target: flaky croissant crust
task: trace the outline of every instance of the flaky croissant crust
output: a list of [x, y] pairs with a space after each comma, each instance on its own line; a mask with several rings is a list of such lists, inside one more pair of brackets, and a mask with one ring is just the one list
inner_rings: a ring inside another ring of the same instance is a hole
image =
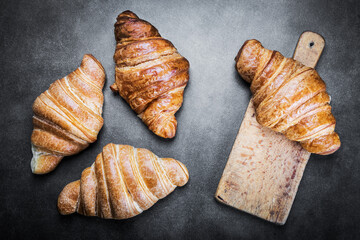
[[88, 145], [96, 140], [103, 123], [102, 113], [103, 99], [102, 89], [104, 85], [105, 77], [104, 69], [98, 60], [90, 54], [85, 54], [80, 67], [65, 77], [56, 81], [50, 85], [49, 89], [37, 97], [33, 105], [33, 123], [34, 127], [31, 138], [33, 157], [31, 162], [31, 166], [33, 173], [42, 174], [52, 171], [59, 163], [63, 157], [75, 154], [85, 149]]
[[161, 37], [156, 28], [146, 21], [138, 18], [135, 14], [130, 11], [125, 11], [118, 16], [115, 26], [115, 36], [117, 43], [114, 58], [116, 64], [115, 73], [115, 82], [111, 87], [112, 91], [117, 91], [127, 102], [149, 128], [157, 135], [166, 138], [172, 138], [176, 135], [177, 122], [174, 115], [182, 105], [184, 89], [189, 79], [189, 62], [179, 54], [171, 42]]
[[250, 88], [253, 94], [253, 101], [256, 111], [256, 116], [257, 120], [260, 124], [273, 130], [282, 133], [291, 140], [298, 141], [308, 152], [325, 155], [330, 154], [336, 151], [340, 146], [340, 140], [338, 134], [334, 132], [336, 121], [331, 112], [330, 97], [326, 91], [325, 84], [314, 68], [307, 67], [294, 59], [286, 58], [278, 52], [269, 50], [263, 47], [259, 41], [255, 40], [247, 40], [240, 50], [236, 58], [236, 68], [243, 79], [251, 83]]
[[83, 171], [80, 180], [72, 182], [65, 187], [60, 194], [58, 200], [58, 209], [61, 214], [70, 214], [76, 212], [88, 216], [96, 216], [109, 219], [124, 219], [134, 217], [152, 206], [160, 199], [165, 197], [173, 191], [178, 186], [182, 186], [187, 183], [189, 176], [186, 167], [178, 161], [170, 158], [160, 158], [148, 150], [125, 145], [118, 145], [110, 143], [103, 148], [103, 152], [98, 155], [94, 164]]

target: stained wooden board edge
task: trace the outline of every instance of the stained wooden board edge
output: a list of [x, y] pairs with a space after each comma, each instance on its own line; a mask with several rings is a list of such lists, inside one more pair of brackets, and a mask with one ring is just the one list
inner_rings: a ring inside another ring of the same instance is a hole
[[[251, 119], [249, 116], [255, 117], [255, 111], [252, 104], [252, 99], [250, 102], [239, 130], [234, 144], [218, 186], [215, 196], [216, 200], [222, 203], [259, 217], [274, 223], [282, 225], [285, 224], [289, 214], [299, 186], [304, 171], [311, 154], [306, 151], [301, 149], [302, 155], [300, 163], [296, 169], [296, 175], [293, 181], [292, 189], [289, 192], [289, 197], [282, 209], [278, 209], [278, 215], [274, 218], [271, 216], [275, 214], [270, 214], [273, 210], [269, 210], [269, 214], [260, 213], [257, 214], [253, 209], [242, 206], [235, 202], [229, 202], [226, 193], [226, 184], [230, 182], [232, 185], [234, 181], [230, 181], [230, 177], [233, 173], [231, 170], [233, 161], [236, 164], [234, 154], [242, 139], [242, 129], [245, 129], [246, 122], [250, 123]], [[310, 31], [306, 31], [301, 34], [296, 47], [293, 58], [301, 62], [305, 65], [311, 67], [315, 67], [320, 57], [325, 45], [325, 39], [320, 35]], [[234, 195], [243, 194], [243, 192], [235, 191]], [[261, 129], [264, 127], [259, 125]], [[284, 136], [276, 136], [280, 138]]]

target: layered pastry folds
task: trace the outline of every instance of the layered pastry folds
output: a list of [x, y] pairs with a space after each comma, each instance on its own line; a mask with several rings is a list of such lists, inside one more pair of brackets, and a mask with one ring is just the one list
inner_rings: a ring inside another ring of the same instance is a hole
[[186, 184], [189, 177], [187, 169], [184, 164], [171, 158], [159, 158], [155, 154], [148, 150], [125, 145], [117, 145], [112, 143], [105, 146], [92, 165], [82, 172], [81, 179], [68, 184], [61, 192], [58, 199], [58, 209], [60, 213], [64, 215], [71, 214], [75, 212], [87, 216], [96, 216], [109, 219], [124, 219], [133, 217], [148, 209], [152, 206], [160, 199], [164, 198], [169, 194], [178, 186], [182, 186]]
[[282, 133], [291, 140], [298, 141], [308, 152], [324, 155], [330, 154], [336, 151], [340, 146], [340, 140], [338, 134], [334, 132], [336, 121], [331, 111], [330, 101], [330, 97], [326, 91], [326, 85], [320, 77], [315, 69], [305, 66], [296, 60], [284, 57], [281, 53], [264, 48], [258, 40], [247, 40], [240, 50], [236, 58], [236, 68], [242, 78], [251, 84], [250, 88], [253, 95], [253, 101], [256, 111], [256, 117], [258, 122], [263, 126], [270, 128], [275, 131]]
[[129, 11], [125, 11], [118, 16], [115, 26], [115, 36], [117, 43], [114, 58], [116, 64], [115, 73], [115, 83], [110, 87], [114, 92], [118, 92], [126, 101], [148, 127], [152, 131], [157, 135], [166, 138], [171, 138], [175, 136], [177, 127], [177, 121], [174, 115], [182, 105], [184, 89], [189, 79], [189, 62], [182, 56], [178, 52], [171, 42], [161, 37], [157, 29], [145, 20], [140, 19], [133, 13]]
[[33, 105], [33, 123], [34, 127], [31, 138], [33, 157], [31, 161], [31, 168], [34, 174], [42, 174], [47, 173], [55, 169], [64, 156], [69, 156], [77, 153], [83, 150], [91, 143], [95, 141], [100, 130], [103, 125], [102, 111], [103, 103], [103, 96], [102, 89], [104, 85], [105, 77], [105, 72], [100, 62], [91, 55], [85, 54], [80, 67], [65, 77], [56, 81], [50, 85], [49, 89], [42, 93], [35, 101]]

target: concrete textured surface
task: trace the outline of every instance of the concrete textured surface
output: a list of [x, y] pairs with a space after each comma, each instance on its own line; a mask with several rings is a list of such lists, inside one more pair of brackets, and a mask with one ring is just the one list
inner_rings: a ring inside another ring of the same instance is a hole
[[[1, 99], [0, 104], [1, 121], [0, 210], [2, 239], [250, 239], [355, 239], [360, 233], [360, 126], [359, 121], [360, 113], [360, 4], [359, 0], [347, 1], [159, 1], [14, 1], [0, 2]], [[328, 156], [311, 156], [287, 222], [285, 226], [277, 226], [219, 203], [213, 197], [250, 98], [249, 86], [237, 74], [234, 67], [234, 58], [245, 40], [255, 38], [261, 41], [266, 48], [278, 50], [286, 56], [291, 56], [301, 33], [306, 30], [318, 32], [326, 39], [326, 46], [316, 69], [325, 81], [332, 99], [333, 113], [337, 120], [336, 129], [342, 139], [342, 147], [335, 154]], [[92, 163], [104, 145], [110, 142], [148, 148], [161, 157], [172, 157], [185, 163], [190, 173], [190, 181], [185, 187], [176, 189], [173, 193], [137, 217], [120, 221], [86, 217], [80, 215], [60, 216], [56, 208], [58, 194], [67, 183], [80, 178], [81, 171]], [[127, 9], [134, 11], [138, 16], [152, 23], [164, 37], [172, 41], [182, 55], [191, 62], [190, 80], [185, 92], [183, 108], [176, 115], [179, 123], [176, 137], [171, 140], [165, 140], [152, 134], [120, 96], [112, 93], [109, 87], [114, 81], [114, 68], [113, 57], [115, 46], [113, 25], [118, 14]], [[76, 69], [85, 53], [90, 53], [100, 60], [106, 70], [107, 78], [104, 89], [105, 101], [103, 115], [105, 123], [96, 142], [78, 155], [65, 158], [55, 171], [43, 176], [32, 175], [30, 168], [31, 153], [30, 140], [32, 128], [32, 103], [39, 94], [47, 89], [52, 82]]]

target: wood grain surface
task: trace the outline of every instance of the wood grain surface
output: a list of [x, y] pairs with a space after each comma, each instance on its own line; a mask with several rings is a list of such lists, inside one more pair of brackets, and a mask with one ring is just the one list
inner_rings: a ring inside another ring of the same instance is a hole
[[[256, 120], [255, 110], [251, 99], [244, 117], [215, 195], [216, 199], [225, 204], [272, 222], [278, 224], [285, 224], [295, 197], [304, 171], [308, 160], [311, 154], [302, 148], [299, 143], [289, 140], [284, 136], [260, 125]], [[315, 67], [325, 45], [325, 41], [319, 34], [307, 31], [300, 36], [293, 58], [310, 67]]]

